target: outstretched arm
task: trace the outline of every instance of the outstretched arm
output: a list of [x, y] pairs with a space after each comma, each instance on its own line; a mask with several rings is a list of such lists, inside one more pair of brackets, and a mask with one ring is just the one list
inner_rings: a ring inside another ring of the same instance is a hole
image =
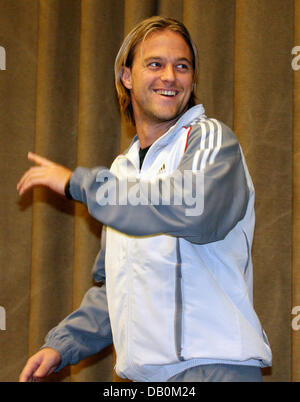
[[[157, 176], [151, 182], [138, 178], [132, 182], [131, 178], [120, 178], [107, 168], [98, 167], [93, 169], [79, 167], [72, 172], [61, 166], [37, 156], [33, 160], [42, 166], [29, 169], [18, 184], [20, 194], [35, 185], [45, 185], [61, 194], [65, 193], [66, 184], [70, 182], [70, 194], [74, 200], [84, 203], [93, 217], [105, 225], [132, 236], [145, 236], [163, 233], [183, 238], [194, 243], [205, 244], [223, 239], [228, 233], [243, 217], [247, 209], [250, 193], [250, 189], [244, 166], [241, 150], [237, 139], [229, 127], [213, 119], [209, 119], [191, 127], [188, 143], [184, 154], [176, 170], [165, 178]], [[170, 185], [170, 196], [166, 203], [164, 197], [164, 189], [167, 190]], [[148, 191], [149, 187], [154, 188], [154, 202], [152, 202], [152, 191]], [[183, 194], [178, 203], [178, 194]]]

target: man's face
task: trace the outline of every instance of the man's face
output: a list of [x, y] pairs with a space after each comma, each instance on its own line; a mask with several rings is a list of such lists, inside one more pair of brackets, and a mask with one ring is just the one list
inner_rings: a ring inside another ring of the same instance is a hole
[[134, 57], [131, 69], [125, 67], [122, 76], [123, 85], [130, 90], [133, 110], [136, 121], [146, 121], [149, 123], [169, 122], [178, 118], [185, 110], [191, 95], [193, 89], [194, 75], [191, 50], [186, 42], [180, 34], [166, 29], [166, 30], [151, 33], [145, 40], [136, 47]]

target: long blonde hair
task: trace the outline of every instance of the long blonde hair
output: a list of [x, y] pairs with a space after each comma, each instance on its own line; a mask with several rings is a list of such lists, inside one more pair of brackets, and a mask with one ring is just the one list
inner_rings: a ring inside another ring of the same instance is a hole
[[[197, 76], [198, 68], [198, 58], [196, 46], [193, 42], [187, 29], [182, 23], [174, 19], [160, 16], [154, 16], [140, 22], [125, 38], [117, 55], [115, 61], [114, 72], [115, 70], [115, 83], [120, 109], [122, 113], [124, 113], [125, 117], [131, 124], [135, 125], [132, 106], [131, 104], [130, 91], [124, 86], [121, 78], [123, 67], [132, 67], [135, 49], [139, 43], [145, 40], [146, 36], [152, 32], [168, 29], [174, 32], [181, 34], [191, 50], [192, 58], [192, 62], [194, 73], [194, 83]], [[188, 105], [189, 108], [195, 105], [195, 94], [193, 89]]]

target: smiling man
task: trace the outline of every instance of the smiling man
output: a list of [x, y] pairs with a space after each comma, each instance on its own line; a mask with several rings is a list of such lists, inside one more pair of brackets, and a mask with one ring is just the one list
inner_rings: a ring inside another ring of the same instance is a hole
[[110, 169], [104, 168], [87, 169], [79, 166], [74, 172], [31, 152], [28, 157], [37, 164], [24, 174], [17, 186], [20, 195], [35, 185], [42, 185], [86, 205], [91, 215], [103, 223], [102, 245], [93, 269], [94, 279], [103, 285], [92, 287], [86, 294], [80, 307], [49, 332], [42, 349], [29, 359], [20, 376], [20, 382], [38, 379], [99, 351], [113, 342], [117, 354], [116, 371], [119, 376], [137, 381], [261, 381], [261, 367], [271, 366], [271, 352], [268, 341], [253, 307], [252, 292], [252, 268], [251, 249], [254, 226], [254, 188], [239, 144], [234, 134], [227, 126], [215, 119], [205, 117], [203, 105], [195, 105], [194, 89], [197, 72], [197, 53], [188, 32], [180, 22], [165, 17], [153, 17], [139, 23], [125, 39], [115, 61], [115, 80], [121, 111], [135, 127], [137, 134], [129, 148], [114, 161]]
[[136, 48], [134, 60], [131, 68], [124, 66], [122, 72], [122, 80], [123, 84], [130, 92], [132, 107], [134, 111], [134, 116], [136, 127], [138, 127], [139, 138], [142, 146], [149, 146], [172, 126], [183, 113], [186, 109], [193, 90], [194, 82], [194, 71], [191, 50], [185, 40], [179, 33], [168, 30], [165, 30], [163, 34], [160, 32], [153, 32]]

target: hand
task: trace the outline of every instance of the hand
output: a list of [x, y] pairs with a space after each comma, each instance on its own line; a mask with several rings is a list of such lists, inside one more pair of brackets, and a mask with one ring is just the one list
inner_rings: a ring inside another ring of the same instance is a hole
[[36, 154], [29, 152], [28, 155], [28, 159], [36, 163], [38, 166], [31, 167], [29, 170], [27, 170], [20, 180], [17, 185], [17, 189], [20, 196], [29, 189], [35, 186], [41, 185], [47, 187], [61, 195], [65, 195], [65, 187], [70, 178], [72, 174], [71, 170], [64, 167]]
[[38, 381], [42, 378], [47, 376], [52, 373], [61, 362], [61, 357], [60, 353], [56, 350], [52, 348], [47, 348], [42, 349], [31, 357], [27, 362], [25, 366], [20, 375], [19, 380], [21, 382], [29, 382]]

